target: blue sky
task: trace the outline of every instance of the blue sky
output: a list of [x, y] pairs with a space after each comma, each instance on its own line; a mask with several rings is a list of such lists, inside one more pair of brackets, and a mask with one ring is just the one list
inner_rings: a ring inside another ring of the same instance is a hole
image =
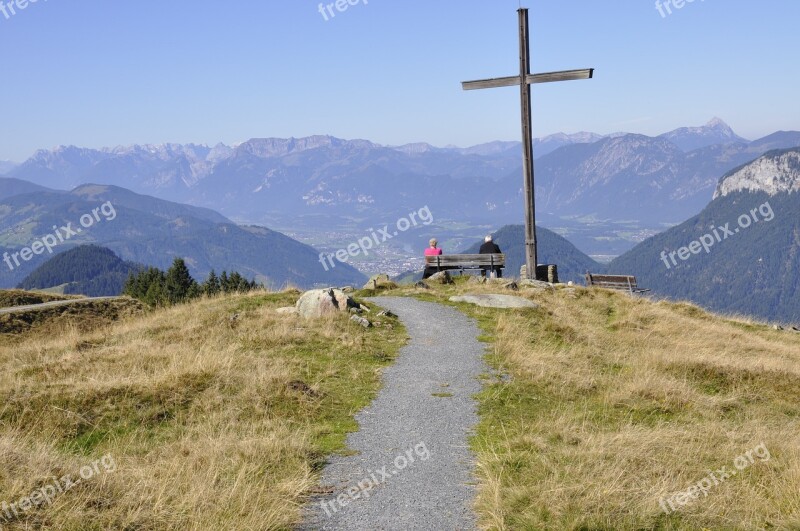
[[[314, 0], [189, 0], [118, 2], [103, 0], [39, 0], [7, 18], [0, 12], [0, 63], [5, 89], [0, 100], [0, 159], [24, 160], [37, 149], [63, 144], [93, 147], [162, 142], [233, 143], [255, 137], [325, 134], [395, 144], [421, 141], [465, 146], [493, 140], [519, 139], [518, 92], [513, 88], [462, 92], [460, 81], [514, 74], [518, 69], [516, 23], [519, 0], [363, 0], [325, 22]], [[654, 135], [683, 125], [699, 125], [718, 115], [745, 137], [756, 138], [780, 129], [800, 129], [800, 107], [796, 102], [800, 77], [795, 58], [800, 47], [800, 3], [795, 0], [696, 0], [662, 18], [652, 0], [528, 0], [521, 4], [531, 9], [532, 60], [535, 71], [596, 67], [596, 79], [538, 86], [534, 90], [534, 134], [585, 131], [607, 133], [622, 130]]]

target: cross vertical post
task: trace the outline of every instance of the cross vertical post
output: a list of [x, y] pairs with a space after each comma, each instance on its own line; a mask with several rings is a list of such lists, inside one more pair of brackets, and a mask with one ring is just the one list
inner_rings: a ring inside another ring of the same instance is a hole
[[530, 85], [534, 84], [583, 79], [592, 79], [594, 69], [584, 69], [534, 74], [530, 73], [530, 54], [528, 9], [521, 7], [518, 11], [519, 17], [520, 73], [515, 76], [463, 82], [462, 86], [464, 90], [520, 86], [522, 134], [525, 220], [526, 275], [528, 279], [537, 280], [537, 251], [535, 216], [535, 189], [532, 126], [531, 97]]
[[522, 8], [518, 9], [519, 18], [520, 72], [521, 118], [522, 129], [524, 190], [525, 212], [525, 239], [526, 261], [526, 275], [528, 279], [537, 279], [536, 273], [538, 264], [537, 253], [535, 218], [535, 208], [534, 171], [531, 104], [531, 93], [527, 78], [530, 73], [530, 55], [528, 10]]

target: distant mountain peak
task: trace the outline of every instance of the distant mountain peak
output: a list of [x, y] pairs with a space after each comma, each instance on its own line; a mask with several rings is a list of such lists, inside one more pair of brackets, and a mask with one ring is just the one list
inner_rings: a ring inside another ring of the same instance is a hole
[[791, 149], [771, 151], [756, 160], [730, 172], [721, 179], [714, 194], [714, 199], [739, 191], [764, 192], [772, 196], [782, 193], [800, 192], [800, 148], [791, 148]]
[[719, 117], [714, 117], [704, 126], [710, 128], [725, 128], [731, 130], [730, 126]]
[[422, 142], [412, 143], [394, 147], [392, 148], [398, 151], [408, 154], [419, 154], [441, 150], [430, 144]]
[[309, 137], [295, 138], [253, 138], [236, 147], [236, 152], [249, 154], [261, 158], [271, 158], [325, 147], [336, 148], [373, 148], [381, 146], [365, 140], [344, 140], [328, 135], [314, 135]]
[[676, 145], [684, 151], [690, 151], [718, 144], [748, 143], [749, 141], [737, 135], [729, 125], [718, 117], [714, 117], [707, 123], [703, 126], [695, 127], [683, 127], [658, 136], [668, 140]]

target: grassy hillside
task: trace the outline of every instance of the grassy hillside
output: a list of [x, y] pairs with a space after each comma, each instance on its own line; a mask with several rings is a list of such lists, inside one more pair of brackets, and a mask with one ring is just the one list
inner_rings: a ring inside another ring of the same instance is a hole
[[207, 300], [130, 319], [85, 334], [69, 328], [49, 334], [38, 334], [15, 346], [0, 343], [0, 488], [0, 500], [15, 501], [67, 474], [77, 478], [82, 467], [94, 465], [93, 478], [56, 496], [54, 502], [9, 518], [0, 513], [2, 529], [286, 529], [298, 522], [301, 502], [316, 483], [316, 473], [328, 453], [342, 449], [345, 433], [357, 428], [350, 415], [366, 405], [377, 389], [380, 369], [391, 361], [405, 337], [401, 326], [373, 328], [367, 331], [343, 316], [306, 323], [274, 310], [295, 302], [297, 292], [261, 293]]
[[41, 337], [53, 337], [66, 332], [87, 332], [106, 327], [119, 320], [144, 314], [144, 306], [138, 301], [128, 298], [97, 301], [88, 300], [82, 301], [76, 296], [78, 302], [68, 305], [4, 314], [0, 314], [0, 340], [5, 343], [14, 344], [33, 341]]
[[[76, 474], [87, 464], [114, 461], [114, 470], [98, 465], [97, 477], [57, 497], [54, 503], [1, 522], [8, 529], [38, 528], [84, 529], [88, 520], [97, 528], [144, 529], [198, 528], [288, 529], [298, 523], [302, 505], [315, 490], [325, 454], [343, 449], [344, 433], [357, 427], [351, 417], [377, 392], [380, 369], [390, 363], [406, 336], [398, 324], [365, 330], [343, 316], [309, 323], [275, 311], [297, 300], [297, 292], [253, 294], [212, 299], [149, 314], [84, 333], [71, 329], [33, 336], [13, 347], [0, 342], [0, 482], [1, 499], [18, 500], [57, 475]], [[486, 376], [479, 400], [480, 423], [472, 442], [478, 457], [479, 495], [476, 506], [483, 527], [491, 529], [797, 529], [800, 519], [800, 334], [748, 321], [721, 318], [684, 303], [655, 302], [618, 293], [577, 288], [519, 293], [540, 304], [538, 309], [508, 311], [456, 305], [480, 322], [494, 374]], [[505, 292], [499, 283], [476, 285], [461, 279], [456, 285], [425, 290], [405, 287], [390, 292], [449, 304], [451, 294]], [[697, 500], [683, 495], [690, 487], [706, 480]], [[737, 473], [712, 483], [709, 474], [724, 469]]]
[[[495, 341], [491, 362], [508, 372], [511, 382], [491, 384], [481, 396], [482, 423], [474, 443], [480, 455], [481, 493], [479, 504], [485, 523], [499, 529], [706, 529], [796, 528], [800, 523], [800, 492], [796, 487], [800, 472], [800, 334], [773, 331], [765, 326], [719, 319], [686, 304], [654, 303], [617, 294], [579, 290], [574, 299], [567, 296], [545, 297], [540, 311], [496, 316]], [[723, 466], [733, 470], [736, 459], [761, 445], [768, 451], [734, 476], [710, 488], [708, 494], [666, 513], [662, 508], [662, 498], [672, 499]]]
[[[539, 309], [519, 311], [483, 309], [461, 303], [458, 307], [480, 321], [488, 346], [488, 360], [499, 374], [488, 377], [479, 399], [481, 421], [472, 445], [478, 454], [479, 488], [477, 507], [483, 527], [500, 530], [735, 529], [800, 529], [800, 334], [748, 321], [719, 318], [687, 303], [654, 302], [613, 292], [580, 288], [523, 294], [541, 305]], [[707, 494], [680, 506], [674, 497], [723, 467], [738, 473], [708, 488]], [[452, 294], [502, 291], [497, 287], [460, 283], [417, 296], [445, 303]], [[748, 451], [753, 459], [740, 471], [735, 466]], [[661, 507], [662, 497], [677, 508], [666, 513]], [[405, 287], [401, 293], [414, 294], [414, 290]]]
[[75, 298], [81, 298], [76, 296], [65, 296], [48, 293], [31, 291], [17, 290], [0, 290], [0, 308], [6, 308], [16, 306], [23, 306], [37, 304], [54, 301], [65, 300]]

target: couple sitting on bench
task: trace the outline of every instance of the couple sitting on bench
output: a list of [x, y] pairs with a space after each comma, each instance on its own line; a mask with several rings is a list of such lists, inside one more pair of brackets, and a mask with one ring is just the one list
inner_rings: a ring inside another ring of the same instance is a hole
[[426, 264], [423, 275], [423, 279], [428, 278], [439, 271], [450, 269], [481, 269], [482, 276], [486, 276], [487, 271], [493, 272], [497, 278], [502, 278], [502, 268], [504, 264], [504, 258], [498, 245], [493, 242], [492, 235], [487, 235], [479, 251], [480, 255], [488, 255], [480, 259], [476, 259], [479, 255], [454, 255], [446, 258], [449, 259], [437, 258], [442, 256], [442, 250], [438, 247], [438, 241], [434, 238], [429, 241], [430, 247], [425, 250]]

